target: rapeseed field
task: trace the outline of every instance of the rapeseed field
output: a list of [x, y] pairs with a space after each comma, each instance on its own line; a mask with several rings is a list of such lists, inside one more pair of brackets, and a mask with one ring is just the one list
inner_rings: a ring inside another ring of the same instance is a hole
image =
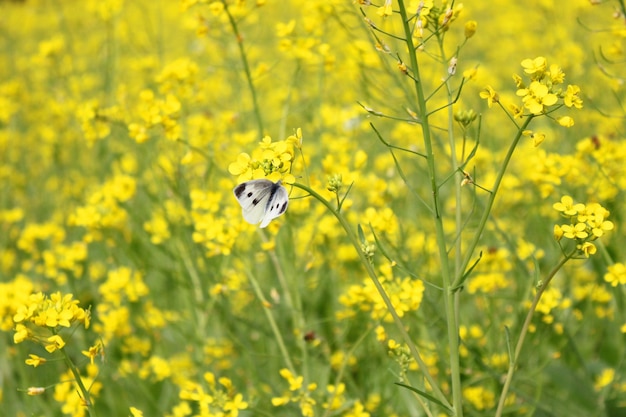
[[0, 0], [0, 416], [328, 417], [503, 416], [626, 416], [626, 206], [626, 6], [622, 0], [525, 1], [345, 0], [308, 1], [178, 0]]

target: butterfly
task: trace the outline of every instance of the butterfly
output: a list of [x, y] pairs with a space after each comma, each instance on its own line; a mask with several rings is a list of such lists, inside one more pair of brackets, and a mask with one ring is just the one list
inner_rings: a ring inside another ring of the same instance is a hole
[[233, 191], [234, 195], [241, 206], [244, 219], [251, 224], [256, 224], [260, 223], [260, 227], [264, 228], [274, 219], [283, 214], [286, 210], [288, 205], [289, 199], [288, 193], [285, 187], [281, 185], [281, 180], [275, 183], [266, 179], [258, 179], [245, 182], [236, 186]]

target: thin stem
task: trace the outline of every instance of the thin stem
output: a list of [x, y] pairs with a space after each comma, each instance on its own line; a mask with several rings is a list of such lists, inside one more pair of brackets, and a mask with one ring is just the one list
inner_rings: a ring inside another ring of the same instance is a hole
[[297, 373], [292, 362], [287, 348], [282, 337], [281, 332], [270, 310], [266, 306], [270, 304], [265, 297], [258, 282], [252, 273], [248, 273], [249, 280], [257, 297], [261, 302], [266, 316], [278, 345], [284, 360], [287, 367], [293, 374]]
[[181, 242], [177, 242], [176, 246], [180, 257], [190, 280], [190, 284], [194, 299], [194, 307], [192, 310], [196, 320], [197, 338], [198, 341], [205, 341], [205, 336], [204, 332], [207, 327], [205, 311], [210, 311], [207, 307], [207, 302], [204, 296], [204, 286], [192, 259], [189, 255], [189, 250], [185, 248]]
[[433, 206], [433, 216], [436, 232], [436, 239], [439, 252], [439, 259], [441, 267], [441, 274], [448, 335], [448, 343], [450, 359], [450, 367], [453, 404], [455, 415], [461, 417], [463, 413], [462, 404], [462, 390], [460, 376], [459, 341], [458, 326], [455, 304], [455, 292], [451, 290], [455, 286], [451, 286], [451, 275], [446, 242], [440, 208], [441, 203], [439, 195], [439, 189], [437, 181], [435, 160], [426, 101], [419, 71], [419, 67], [408, 16], [406, 8], [403, 0], [399, 0], [398, 5], [403, 24], [405, 39], [413, 73], [415, 91], [418, 107], [418, 117], [421, 122], [424, 144], [426, 152]]
[[493, 186], [481, 219], [476, 230], [477, 231], [469, 245], [464, 259], [462, 263], [461, 273], [455, 278], [452, 288], [456, 288], [461, 284], [464, 277], [463, 272], [466, 270], [469, 263], [477, 246], [490, 215], [499, 187], [506, 172], [507, 167], [518, 144], [523, 132], [531, 122], [534, 116], [530, 115], [526, 119], [522, 126], [518, 130], [517, 134], [511, 144], [503, 161]]
[[503, 388], [500, 397], [497, 410], [495, 416], [500, 417], [502, 414], [506, 399], [520, 355], [522, 347], [531, 324], [532, 318], [539, 302], [543, 294], [556, 274], [572, 257], [576, 250], [564, 256], [552, 270], [546, 279], [537, 291], [524, 321], [515, 349], [514, 353], [512, 358], [509, 358], [509, 366], [507, 374], [505, 378]]
[[338, 220], [346, 233], [347, 236], [357, 252], [362, 263], [375, 286], [393, 319], [396, 326], [410, 350], [420, 369], [423, 373], [430, 387], [433, 391], [435, 395], [446, 407], [450, 408], [452, 407], [432, 376], [428, 373], [428, 368], [411, 339], [406, 329], [381, 283], [378, 279], [375, 271], [370, 261], [364, 253], [356, 236], [353, 232], [348, 222], [341, 212], [335, 209], [332, 204], [311, 188], [305, 185], [298, 183], [294, 183], [293, 186], [303, 190], [308, 193], [322, 203]]
[[[299, 291], [294, 291], [292, 296], [287, 278], [275, 250], [269, 250], [267, 253], [275, 269], [277, 279], [281, 287], [285, 302], [292, 314], [292, 319], [295, 324], [296, 328], [303, 331], [305, 327], [305, 321], [302, 315], [302, 302]], [[297, 340], [302, 353], [301, 362], [302, 375], [305, 381], [309, 381], [308, 370], [308, 353], [306, 348], [304, 339], [300, 337]], [[258, 229], [263, 243], [267, 243], [268, 239], [265, 234]], [[290, 368], [291, 372], [295, 372], [291, 364]], [[281, 339], [278, 343], [283, 343]], [[273, 328], [276, 325], [272, 324]]]
[[260, 137], [264, 136], [264, 128], [259, 105], [258, 104], [257, 96], [245, 50], [243, 44], [243, 38], [240, 33], [236, 22], [230, 11], [226, 0], [222, 0], [224, 10], [228, 17], [232, 30], [235, 35], [246, 77], [251, 94], [252, 100]]
[[66, 364], [74, 376], [74, 380], [78, 386], [83, 399], [84, 403], [88, 410], [90, 417], [95, 417], [97, 416], [94, 405], [91, 399], [89, 391], [85, 386], [83, 382], [79, 371], [75, 365], [72, 361], [64, 348], [60, 349], [62, 353]]

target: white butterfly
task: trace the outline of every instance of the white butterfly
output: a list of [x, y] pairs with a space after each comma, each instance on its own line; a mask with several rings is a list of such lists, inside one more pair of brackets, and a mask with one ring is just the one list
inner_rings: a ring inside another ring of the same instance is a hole
[[244, 218], [248, 223], [253, 224], [261, 223], [259, 227], [264, 228], [274, 219], [283, 214], [286, 210], [288, 205], [289, 199], [288, 193], [285, 187], [281, 185], [281, 180], [275, 183], [266, 179], [257, 179], [245, 182], [235, 187], [233, 191], [235, 196], [242, 208], [242, 213]]

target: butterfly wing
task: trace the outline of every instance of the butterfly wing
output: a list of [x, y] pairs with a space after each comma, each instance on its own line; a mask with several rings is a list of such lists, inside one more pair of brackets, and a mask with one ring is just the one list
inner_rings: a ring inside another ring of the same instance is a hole
[[272, 195], [273, 189], [276, 184], [269, 180], [263, 179], [258, 179], [245, 182], [235, 187], [233, 191], [235, 196], [242, 208], [242, 213], [244, 218], [248, 223], [257, 224], [265, 219], [266, 213], [266, 207]]
[[288, 193], [285, 187], [281, 186], [280, 181], [273, 185], [272, 193], [269, 197], [262, 221], [259, 228], [264, 228], [274, 219], [283, 214], [286, 210], [288, 205], [289, 199]]

